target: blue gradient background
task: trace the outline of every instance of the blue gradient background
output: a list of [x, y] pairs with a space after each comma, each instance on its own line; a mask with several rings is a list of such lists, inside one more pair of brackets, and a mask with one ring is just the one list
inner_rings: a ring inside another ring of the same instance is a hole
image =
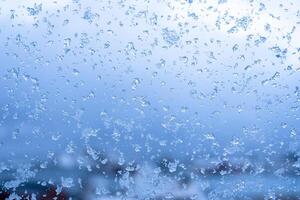
[[[238, 157], [247, 155], [255, 159], [275, 158], [291, 152], [299, 151], [299, 78], [299, 40], [299, 1], [284, 2], [282, 7], [278, 1], [265, 1], [265, 9], [257, 2], [239, 0], [221, 4], [216, 1], [203, 2], [169, 1], [126, 1], [122, 2], [96, 1], [48, 1], [42, 3], [42, 10], [34, 15], [28, 14], [28, 8], [33, 8], [35, 3], [39, 5], [39, 1], [1, 1], [1, 26], [0, 39], [1, 43], [0, 94], [1, 117], [0, 122], [1, 160], [5, 163], [15, 163], [45, 160], [49, 152], [53, 152], [57, 155], [66, 154], [68, 144], [73, 146], [73, 155], [85, 153], [87, 146], [117, 158], [121, 156], [128, 160], [151, 160], [164, 156], [187, 160], [208, 156], [215, 157]], [[239, 28], [233, 33], [228, 32], [235, 20], [248, 15], [252, 20], [247, 28]], [[164, 35], [164, 30], [174, 31], [174, 41]], [[222, 19], [233, 17], [229, 24], [221, 20], [218, 28], [217, 21], [220, 15]], [[277, 46], [283, 51], [274, 53], [273, 46]], [[264, 30], [267, 23], [271, 25], [271, 30]], [[232, 50], [235, 43], [239, 46], [237, 50]], [[257, 41], [265, 36], [266, 42]], [[95, 135], [85, 136], [94, 131]]]

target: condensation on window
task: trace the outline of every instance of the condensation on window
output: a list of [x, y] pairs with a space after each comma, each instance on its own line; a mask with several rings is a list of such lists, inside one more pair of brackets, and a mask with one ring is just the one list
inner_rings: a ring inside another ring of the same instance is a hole
[[300, 199], [300, 4], [298, 0], [73, 0], [24, 1], [0, 0], [0, 186], [0, 199], [15, 200], [28, 199], [32, 200], [63, 199], [103, 200], [132, 199], [158, 200], [163, 199], [217, 200]]

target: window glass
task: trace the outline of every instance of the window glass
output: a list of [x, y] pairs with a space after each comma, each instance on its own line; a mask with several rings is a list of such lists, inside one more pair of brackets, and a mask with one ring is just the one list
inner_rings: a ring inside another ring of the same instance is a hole
[[233, 199], [300, 199], [300, 1], [296, 0], [70, 0], [27, 1], [0, 0], [0, 162], [0, 199], [100, 199], [194, 199], [206, 200]]

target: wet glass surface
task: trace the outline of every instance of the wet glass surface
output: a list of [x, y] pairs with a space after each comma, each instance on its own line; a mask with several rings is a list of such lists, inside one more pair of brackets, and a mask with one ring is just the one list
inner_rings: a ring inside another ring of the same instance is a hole
[[0, 91], [0, 199], [198, 199], [202, 200], [237, 199], [300, 199], [300, 88], [300, 1], [254, 0], [126, 0], [108, 1], [102, 0], [18, 1], [0, 0], [0, 40], [1, 44]]

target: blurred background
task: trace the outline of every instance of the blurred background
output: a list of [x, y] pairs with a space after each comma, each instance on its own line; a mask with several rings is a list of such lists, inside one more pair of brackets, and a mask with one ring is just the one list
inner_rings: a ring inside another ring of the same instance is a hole
[[152, 0], [80, 0], [18, 1], [0, 0], [0, 59], [0, 199], [198, 199], [202, 200], [233, 199], [300, 199], [300, 134], [300, 83], [300, 2], [296, 0], [279, 1], [275, 0]]

